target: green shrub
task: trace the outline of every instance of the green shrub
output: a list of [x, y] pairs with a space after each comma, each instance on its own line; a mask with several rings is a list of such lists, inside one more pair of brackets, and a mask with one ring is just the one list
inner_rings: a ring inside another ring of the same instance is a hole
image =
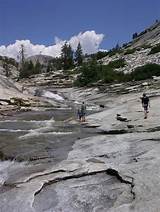
[[20, 71], [19, 76], [20, 80], [22, 78], [28, 78], [29, 76], [41, 73], [41, 71], [42, 67], [40, 63], [38, 61], [34, 66], [32, 62], [33, 61], [25, 61], [23, 65], [19, 71]]
[[120, 72], [114, 71], [114, 69], [107, 65], [105, 67], [103, 64], [102, 69], [101, 80], [106, 83], [110, 83], [116, 81], [116, 82], [120, 82], [121, 80], [121, 76], [120, 76], [122, 72]]
[[88, 86], [100, 80], [105, 83], [109, 83], [114, 81], [119, 82], [123, 81], [125, 77], [125, 73], [121, 72], [114, 71], [114, 68], [118, 68], [124, 66], [125, 62], [123, 59], [121, 59], [109, 63], [108, 65], [104, 65], [98, 64], [94, 61], [91, 61], [87, 63], [83, 64], [83, 66], [82, 67], [78, 69], [79, 73], [79, 75], [77, 79], [74, 84], [74, 85], [79, 86]]
[[145, 44], [141, 46], [141, 48], [146, 49], [153, 47], [149, 44]]
[[98, 81], [100, 79], [100, 75], [101, 65], [97, 64], [98, 63], [94, 60], [92, 60], [88, 62], [83, 64], [82, 67], [80, 67], [78, 71], [79, 71], [80, 74], [74, 84], [77, 86], [84, 86], [89, 85], [94, 82]]
[[143, 66], [139, 67], [136, 68], [133, 72], [126, 74], [123, 72], [113, 70], [126, 62], [123, 60], [116, 60], [119, 62], [115, 63], [115, 61], [111, 62], [107, 65], [103, 65], [99, 64], [98, 65], [96, 61], [91, 61], [87, 63], [83, 64], [83, 65], [79, 70], [78, 68], [79, 74], [79, 75], [75, 83], [76, 86], [89, 86], [96, 82], [100, 80], [101, 81], [105, 83], [118, 82], [136, 81], [150, 79], [154, 76], [160, 76], [160, 65], [156, 64], [147, 64]]
[[106, 51], [98, 51], [97, 53], [93, 54], [92, 54], [89, 56], [93, 59], [99, 60], [107, 56], [108, 54], [108, 52]]
[[124, 55], [132, 54], [137, 50], [134, 48], [132, 49], [127, 49], [124, 53]]
[[107, 65], [110, 67], [114, 69], [124, 67], [126, 64], [125, 59], [120, 59], [112, 61]]
[[146, 64], [146, 65], [139, 67], [138, 67], [131, 73], [130, 74], [130, 79], [138, 81], [139, 80], [151, 79], [153, 75], [154, 76], [160, 76], [160, 65], [156, 64]]
[[152, 48], [148, 55], [153, 54], [160, 52], [160, 44], [158, 44], [154, 47], [152, 47]]
[[122, 49], [118, 49], [114, 48], [109, 51], [108, 52], [108, 56], [111, 57], [118, 53], [119, 54], [123, 52], [123, 50]]

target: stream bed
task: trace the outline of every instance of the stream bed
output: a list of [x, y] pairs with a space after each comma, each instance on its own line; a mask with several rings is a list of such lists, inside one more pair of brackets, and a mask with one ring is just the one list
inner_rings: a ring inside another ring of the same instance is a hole
[[[119, 173], [111, 169], [111, 174], [107, 174], [108, 168], [102, 160], [102, 156], [94, 154], [94, 145], [102, 140], [102, 149], [105, 142], [105, 137], [99, 135], [99, 129], [88, 127], [84, 124], [81, 124], [77, 121], [76, 112], [69, 101], [68, 107], [55, 109], [55, 108], [46, 109], [21, 113], [6, 117], [0, 121], [0, 155], [1, 159], [0, 166], [0, 212], [7, 212], [80, 212], [105, 212], [114, 206], [117, 201], [121, 204], [130, 203], [134, 200], [131, 190], [131, 181], [125, 181], [121, 183]], [[101, 151], [101, 145], [97, 144], [96, 151]], [[93, 113], [93, 111], [87, 113]]]
[[[0, 211], [5, 212], [31, 211], [30, 206], [25, 206], [26, 198], [24, 201], [23, 193], [23, 189], [17, 189], [16, 183], [26, 178], [30, 178], [34, 174], [46, 172], [51, 169], [62, 161], [66, 159], [74, 144], [77, 140], [96, 135], [97, 131], [91, 128], [87, 128], [76, 121], [73, 125], [67, 120], [76, 120], [76, 115], [74, 110], [71, 107], [63, 109], [55, 109], [18, 113], [12, 116], [5, 117], [3, 120], [0, 120], [0, 155], [1, 159], [0, 166], [0, 189], [1, 193], [0, 198]], [[42, 196], [39, 197], [34, 204], [36, 211], [47, 211], [43, 209], [49, 204], [45, 201], [49, 191], [47, 189], [47, 193], [44, 197], [43, 204], [41, 200]], [[52, 206], [55, 206], [56, 196], [55, 199], [51, 198], [50, 201]], [[31, 190], [29, 194], [33, 194]], [[21, 198], [17, 200], [13, 198]], [[55, 210], [47, 210], [51, 212]]]

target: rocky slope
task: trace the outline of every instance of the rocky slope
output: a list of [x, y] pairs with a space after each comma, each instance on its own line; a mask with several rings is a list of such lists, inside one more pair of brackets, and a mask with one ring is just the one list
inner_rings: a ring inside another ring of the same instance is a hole
[[14, 59], [2, 56], [0, 56], [0, 75], [7, 76], [7, 74], [9, 78], [13, 79], [17, 79], [19, 73], [17, 69], [18, 65], [18, 64]]
[[[45, 97], [45, 93], [36, 96], [36, 91], [39, 87], [27, 87], [26, 84], [21, 84], [23, 83], [16, 82], [2, 74], [1, 76], [0, 74], [0, 115], [12, 115], [13, 112], [21, 111], [36, 110], [40, 107], [56, 107], [60, 107], [60, 104], [57, 102], [52, 100], [52, 102], [49, 101], [50, 97]], [[43, 95], [44, 95], [44, 96], [40, 96]]]
[[[83, 161], [94, 164], [93, 166], [96, 166], [96, 170], [102, 166], [112, 169], [111, 174], [112, 176], [116, 176], [121, 182], [123, 184], [130, 186], [130, 191], [126, 189], [121, 192], [120, 196], [116, 196], [111, 207], [107, 208], [103, 205], [99, 204], [95, 205], [91, 200], [90, 207], [95, 210], [100, 211], [112, 211], [114, 212], [119, 211], [128, 212], [130, 211], [141, 212], [145, 211], [150, 212], [158, 212], [160, 207], [158, 198], [159, 196], [159, 177], [160, 172], [159, 165], [159, 149], [160, 151], [159, 122], [160, 117], [159, 108], [159, 97], [160, 95], [159, 84], [153, 86], [153, 83], [152, 86], [140, 88], [141, 92], [119, 95], [115, 94], [101, 93], [96, 89], [78, 90], [70, 91], [70, 97], [75, 101], [82, 101], [85, 99], [87, 103], [103, 104], [105, 109], [87, 117], [87, 122], [85, 126], [90, 128], [95, 127], [100, 130], [99, 135], [96, 137], [81, 140], [76, 142], [73, 150], [69, 155], [72, 159]], [[149, 114], [149, 118], [146, 121], [143, 117], [143, 110], [142, 110], [140, 97], [143, 91], [147, 92], [150, 97], [151, 107]], [[126, 121], [117, 120], [116, 115], [120, 114]], [[122, 89], [123, 85], [119, 85], [118, 90]], [[133, 90], [131, 86], [129, 90]], [[98, 187], [97, 189], [97, 196], [98, 194]], [[112, 197], [108, 194], [112, 200]], [[101, 170], [106, 170], [102, 168]]]
[[[1, 168], [1, 186], [0, 201], [1, 211], [21, 211], [30, 212], [35, 211], [39, 212], [46, 211], [83, 212], [87, 211], [110, 212], [145, 212], [154, 212], [159, 211], [160, 206], [159, 201], [160, 190], [159, 181], [160, 170], [159, 165], [160, 160], [159, 153], [160, 149], [159, 124], [160, 115], [159, 111], [160, 81], [153, 81], [149, 84], [125, 85], [127, 84], [110, 85], [101, 91], [100, 88], [77, 89], [73, 88], [61, 88], [57, 90], [70, 101], [70, 104], [77, 104], [85, 101], [87, 105], [87, 114], [91, 108], [97, 108], [96, 113], [87, 116], [86, 123], [79, 125], [75, 117], [70, 117], [72, 110], [67, 109], [67, 117], [61, 125], [58, 132], [64, 133], [65, 127], [69, 134], [65, 134], [60, 138], [60, 134], [56, 134], [58, 124], [60, 124], [59, 117], [64, 111], [61, 110], [57, 117], [59, 122], [54, 122], [53, 119], [38, 126], [33, 117], [41, 118], [43, 114], [46, 118], [46, 113], [35, 114], [29, 115], [23, 124], [28, 128], [32, 122], [32, 130], [19, 132], [13, 136], [12, 142], [8, 139], [2, 139], [6, 136], [4, 133], [0, 143], [4, 154], [14, 156], [19, 159], [31, 158], [25, 163], [4, 161]], [[151, 107], [148, 119], [144, 120], [140, 97], [145, 90], [150, 97], [151, 103]], [[18, 116], [16, 121], [19, 128], [23, 129], [21, 125], [22, 116]], [[116, 120], [117, 113], [126, 118], [126, 121]], [[54, 116], [56, 121], [55, 110], [47, 112], [50, 117]], [[1, 123], [0, 127], [5, 127], [5, 123]], [[13, 126], [7, 119], [6, 122]], [[100, 108], [100, 104], [105, 107]], [[104, 92], [110, 90], [110, 93]], [[126, 95], [123, 90], [127, 91]]]
[[21, 84], [28, 87], [33, 86], [51, 86], [56, 88], [65, 87], [72, 87], [75, 77], [74, 72], [73, 74], [71, 70], [70, 73], [71, 74], [66, 73], [61, 70], [60, 70], [49, 73], [44, 73], [33, 76], [35, 75], [33, 75], [28, 79], [23, 79], [21, 80]]
[[135, 48], [140, 47], [146, 45], [150, 45], [154, 46], [160, 42], [160, 21], [156, 21], [156, 23], [155, 23], [143, 31], [144, 32], [139, 33], [138, 37], [135, 38], [131, 44], [132, 48]]
[[[119, 71], [130, 72], [139, 66], [142, 66], [148, 63], [153, 63], [160, 64], [160, 52], [153, 54], [149, 55], [148, 53], [150, 52], [151, 48], [155, 46], [160, 43], [160, 22], [158, 22], [156, 23], [147, 29], [143, 32], [139, 34], [136, 38], [121, 49], [121, 53], [118, 52], [118, 53], [113, 56], [110, 57], [110, 56], [105, 57], [101, 60], [103, 64], [107, 64], [112, 61], [123, 58], [124, 59], [126, 63], [125, 67], [117, 69]], [[128, 50], [133, 50], [133, 52], [131, 53], [127, 53]]]
[[[131, 72], [136, 68], [144, 65], [150, 63], [160, 64], [160, 52], [155, 53], [153, 54], [149, 54], [152, 48], [156, 46], [156, 45], [160, 43], [160, 22], [157, 22], [142, 32], [138, 34], [134, 40], [125, 45], [115, 54], [113, 56], [109, 56], [109, 55], [101, 59], [100, 61], [101, 63], [106, 65], [110, 62], [112, 62], [120, 59], [124, 59], [125, 65], [124, 67], [118, 68], [114, 70], [121, 71], [122, 71], [126, 73]], [[25, 83], [29, 84], [41, 86], [42, 85], [52, 85], [56, 87], [63, 87], [72, 86], [73, 82], [76, 77], [72, 72], [68, 74], [61, 71], [55, 71], [51, 73], [44, 73], [40, 75], [33, 77], [27, 82]], [[27, 59], [31, 60], [31, 61], [35, 63], [38, 60], [41, 64], [46, 65], [51, 59], [51, 57], [49, 57], [41, 55], [36, 55]]]

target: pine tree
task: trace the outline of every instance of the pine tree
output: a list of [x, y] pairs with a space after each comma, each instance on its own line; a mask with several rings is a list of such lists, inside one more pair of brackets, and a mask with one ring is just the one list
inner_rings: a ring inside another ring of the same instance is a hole
[[40, 62], [37, 60], [35, 65], [34, 68], [33, 74], [37, 74], [41, 73], [41, 67], [42, 69]]
[[61, 52], [61, 56], [63, 68], [65, 70], [72, 68], [73, 68], [73, 52], [71, 47], [69, 43], [68, 45], [67, 42], [62, 46]]
[[23, 43], [20, 48], [19, 55], [20, 53], [20, 61], [22, 66], [22, 68], [25, 62], [25, 51]]
[[83, 53], [82, 48], [80, 43], [79, 41], [75, 54], [75, 61], [78, 66], [81, 66], [83, 61]]
[[68, 48], [68, 58], [69, 68], [73, 68], [74, 63], [73, 58], [73, 51], [69, 43]]
[[132, 39], [134, 39], [138, 37], [138, 35], [136, 31], [132, 36]]
[[[20, 60], [19, 66], [20, 64], [19, 69], [19, 77], [17, 78], [23, 78], [26, 74], [26, 70], [25, 57], [25, 51], [23, 43], [20, 48], [19, 54], [18, 57]], [[23, 73], [24, 71], [25, 73]]]
[[52, 64], [49, 62], [47, 66], [47, 70], [46, 71], [47, 73], [52, 72], [53, 68], [52, 69]]
[[120, 46], [118, 42], [115, 47], [115, 50], [119, 50], [120, 48]]

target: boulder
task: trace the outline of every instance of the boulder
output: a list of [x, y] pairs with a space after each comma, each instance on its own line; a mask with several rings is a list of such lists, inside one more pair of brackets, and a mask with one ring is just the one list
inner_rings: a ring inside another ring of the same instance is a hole
[[20, 106], [28, 107], [31, 106], [30, 102], [27, 100], [21, 98], [15, 97], [11, 98], [10, 99], [11, 104], [15, 105]]
[[127, 118], [125, 117], [123, 117], [119, 114], [117, 114], [116, 118], [117, 120], [126, 122], [127, 120]]

